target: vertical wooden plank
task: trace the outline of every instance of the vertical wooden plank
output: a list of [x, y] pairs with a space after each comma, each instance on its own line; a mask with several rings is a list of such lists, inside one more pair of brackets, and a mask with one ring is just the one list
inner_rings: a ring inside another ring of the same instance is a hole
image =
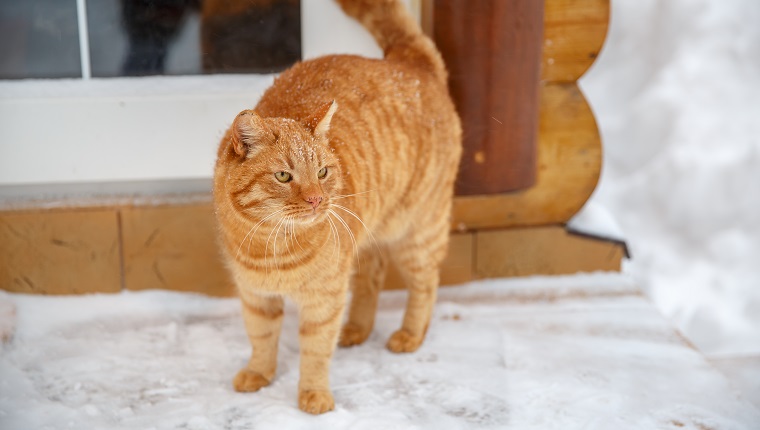
[[463, 123], [464, 137], [464, 150], [457, 187], [457, 195], [478, 195], [508, 192], [527, 188], [534, 183], [536, 175], [536, 141], [538, 121], [538, 92], [543, 35], [543, 1], [527, 0], [480, 0], [476, 1], [436, 0], [434, 9], [433, 26], [434, 39], [449, 69], [449, 87]]
[[42, 211], [16, 213], [10, 212], [0, 212], [0, 286], [11, 292], [46, 294], [78, 294], [102, 292], [118, 292], [121, 288], [120, 257], [116, 211], [110, 210]]
[[122, 227], [124, 246], [125, 287], [132, 290], [155, 289], [165, 289], [198, 292], [216, 296], [227, 296], [234, 295], [235, 291], [222, 262], [216, 242], [216, 236], [212, 207], [208, 204], [167, 207], [136, 207], [122, 209]]

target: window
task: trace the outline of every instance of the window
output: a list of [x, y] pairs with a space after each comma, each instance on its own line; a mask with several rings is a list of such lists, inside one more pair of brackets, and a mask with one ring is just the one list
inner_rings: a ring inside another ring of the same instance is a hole
[[[288, 67], [282, 64], [332, 53], [349, 53], [374, 57], [383, 55], [369, 34], [359, 24], [344, 15], [334, 0], [198, 0], [197, 6], [188, 2], [168, 41], [161, 74], [132, 77], [123, 72], [129, 41], [121, 16], [122, 0], [0, 0], [0, 202], [8, 198], [59, 197], [98, 194], [147, 194], [158, 192], [208, 191], [218, 142], [235, 115], [242, 110], [251, 108], [274, 79], [274, 73]], [[252, 10], [240, 16], [232, 5], [279, 4], [263, 32], [267, 34], [286, 34], [282, 40], [233, 35], [220, 30], [210, 31], [215, 23], [205, 17], [216, 16], [220, 27], [225, 21], [232, 27], [243, 28], [262, 22]], [[220, 45], [234, 52], [215, 50], [219, 55], [205, 55], [204, 34], [207, 30], [222, 40], [237, 40], [239, 47], [226, 41]], [[234, 62], [234, 57], [246, 57], [253, 49], [273, 52], [268, 60], [244, 66]], [[412, 10], [419, 11], [419, 3], [409, 0]]]
[[300, 0], [23, 0], [0, 0], [0, 79], [139, 76], [156, 75], [188, 75], [218, 73], [271, 73], [283, 70], [301, 58]]
[[0, 79], [41, 78], [77, 77], [82, 75], [77, 19], [76, 1], [38, 0], [0, 0]]

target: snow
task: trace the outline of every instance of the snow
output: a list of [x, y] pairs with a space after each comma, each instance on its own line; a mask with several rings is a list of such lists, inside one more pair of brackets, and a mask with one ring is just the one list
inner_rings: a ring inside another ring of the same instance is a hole
[[469, 429], [486, 428], [557, 429], [575, 428], [604, 429], [699, 428], [748, 429], [760, 420], [760, 412], [737, 395], [722, 376], [699, 353], [689, 347], [624, 275], [599, 274], [568, 277], [486, 281], [442, 289], [426, 342], [416, 354], [395, 355], [384, 349], [384, 342], [400, 323], [406, 298], [404, 291], [383, 292], [375, 331], [365, 345], [336, 351], [331, 378], [338, 409], [318, 418], [297, 410], [298, 348], [295, 310], [288, 306], [281, 340], [278, 374], [273, 384], [256, 393], [236, 394], [230, 385], [233, 374], [246, 363], [250, 349], [244, 330], [237, 300], [162, 291], [124, 292], [119, 294], [57, 297], [2, 294], [0, 302], [17, 309], [17, 325], [14, 337], [3, 345], [0, 357], [0, 429], [175, 429], [279, 429], [319, 428], [340, 429]]
[[760, 15], [760, 3], [755, 0], [646, 0], [638, 1], [612, 0], [612, 28], [600, 58], [581, 82], [598, 119], [605, 151], [603, 176], [591, 203], [607, 208], [619, 224], [635, 257], [625, 267], [657, 305], [691, 341], [710, 357], [760, 354], [760, 164]]
[[118, 98], [126, 101], [136, 98], [176, 98], [189, 99], [210, 96], [216, 97], [237, 96], [244, 87], [246, 93], [260, 96], [274, 81], [275, 74], [253, 74], [247, 75], [231, 74], [213, 75], [158, 76], [79, 79], [39, 79], [17, 80], [0, 80], [0, 100], [17, 103], [21, 100], [48, 99], [63, 99], [67, 101], [91, 98]]
[[621, 228], [615, 219], [606, 207], [594, 201], [589, 201], [584, 206], [567, 224], [567, 228], [571, 230], [602, 238], [619, 241], [625, 241], [625, 236]]

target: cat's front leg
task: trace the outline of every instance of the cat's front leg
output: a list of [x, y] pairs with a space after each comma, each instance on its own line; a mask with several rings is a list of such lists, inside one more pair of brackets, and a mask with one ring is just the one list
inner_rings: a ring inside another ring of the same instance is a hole
[[242, 312], [246, 329], [252, 348], [252, 355], [246, 367], [240, 370], [233, 380], [233, 385], [236, 391], [243, 392], [251, 392], [256, 391], [270, 383], [274, 377], [276, 371], [278, 342], [283, 318], [283, 298], [278, 296], [263, 296], [248, 294], [241, 298], [242, 306]]
[[300, 352], [300, 373], [298, 401], [300, 410], [314, 414], [320, 414], [334, 409], [334, 400], [329, 387], [329, 369], [332, 356], [335, 349], [345, 304], [345, 291], [330, 294], [320, 295], [319, 300], [301, 304], [299, 328]]

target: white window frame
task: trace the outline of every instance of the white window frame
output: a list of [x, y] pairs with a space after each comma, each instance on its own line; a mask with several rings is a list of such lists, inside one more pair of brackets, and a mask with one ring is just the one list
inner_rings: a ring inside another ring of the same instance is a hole
[[[254, 106], [276, 75], [220, 75], [111, 78], [92, 78], [89, 69], [85, 1], [77, 0], [83, 75], [81, 79], [0, 81], [0, 199], [49, 197], [93, 193], [139, 193], [205, 190], [209, 188], [217, 144], [232, 119], [241, 110]], [[333, 0], [301, 0], [303, 59], [334, 53], [352, 53], [379, 58], [382, 52], [361, 26], [343, 14]], [[419, 1], [408, 0], [407, 3], [419, 18]]]

